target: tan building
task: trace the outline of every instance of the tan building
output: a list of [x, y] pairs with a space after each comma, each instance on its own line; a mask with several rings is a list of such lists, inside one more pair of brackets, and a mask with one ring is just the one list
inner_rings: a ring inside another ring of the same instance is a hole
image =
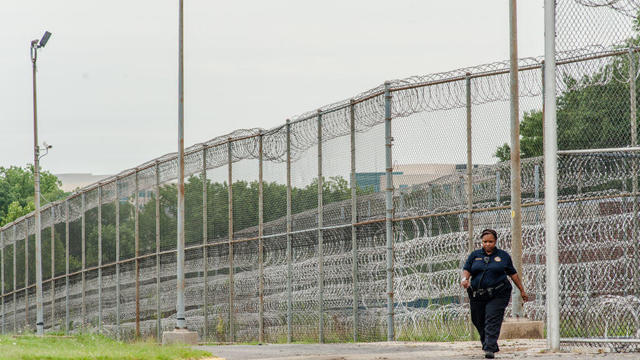
[[95, 183], [113, 175], [94, 175], [90, 173], [68, 173], [64, 174], [54, 174], [62, 183], [61, 189], [66, 192], [71, 192], [75, 190]]
[[[393, 182], [395, 188], [402, 188], [431, 182], [441, 177], [454, 174], [458, 171], [466, 169], [466, 164], [406, 164], [402, 165], [395, 165], [393, 168]], [[386, 178], [384, 174], [381, 174], [379, 178], [379, 188], [384, 190], [386, 182]]]

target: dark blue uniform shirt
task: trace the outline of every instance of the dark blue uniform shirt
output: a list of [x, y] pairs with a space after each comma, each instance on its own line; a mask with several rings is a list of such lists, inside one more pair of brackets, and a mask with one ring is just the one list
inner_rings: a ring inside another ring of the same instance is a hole
[[[511, 275], [516, 274], [516, 270], [513, 265], [511, 257], [506, 251], [495, 248], [491, 255], [487, 255], [483, 249], [476, 250], [471, 253], [462, 269], [471, 272], [471, 286], [475, 289], [483, 288], [484, 289], [494, 287], [507, 280], [507, 275]], [[483, 277], [483, 272], [485, 272]]]

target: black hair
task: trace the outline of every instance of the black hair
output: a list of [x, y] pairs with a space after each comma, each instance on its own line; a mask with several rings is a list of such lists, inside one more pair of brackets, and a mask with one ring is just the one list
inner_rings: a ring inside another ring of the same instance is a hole
[[497, 241], [498, 238], [497, 235], [496, 231], [492, 229], [486, 229], [482, 230], [480, 238], [488, 234], [492, 234], [493, 235], [495, 240]]

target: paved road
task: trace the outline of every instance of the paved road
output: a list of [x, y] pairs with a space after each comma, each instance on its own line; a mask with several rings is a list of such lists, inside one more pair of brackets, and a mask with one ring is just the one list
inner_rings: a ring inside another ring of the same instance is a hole
[[[478, 342], [436, 343], [398, 342], [384, 343], [332, 344], [279, 344], [257, 345], [223, 345], [197, 346], [196, 348], [208, 351], [215, 356], [229, 360], [347, 360], [394, 360], [427, 359], [461, 360], [472, 359], [484, 359], [484, 354], [480, 350]], [[497, 359], [537, 359], [541, 360], [598, 359], [621, 359], [625, 360], [640, 359], [640, 353], [629, 353], [625, 354], [607, 353], [595, 348], [582, 348], [571, 352], [552, 354], [544, 351], [545, 342], [541, 340], [506, 340], [500, 342], [501, 351], [495, 355]]]

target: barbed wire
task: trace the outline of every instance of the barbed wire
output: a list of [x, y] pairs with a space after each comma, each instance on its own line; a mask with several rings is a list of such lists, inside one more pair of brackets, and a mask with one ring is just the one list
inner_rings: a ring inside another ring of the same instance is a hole
[[640, 1], [636, 0], [573, 0], [577, 3], [583, 6], [592, 7], [607, 7], [615, 10], [627, 16], [634, 18], [636, 17], [640, 8]]

